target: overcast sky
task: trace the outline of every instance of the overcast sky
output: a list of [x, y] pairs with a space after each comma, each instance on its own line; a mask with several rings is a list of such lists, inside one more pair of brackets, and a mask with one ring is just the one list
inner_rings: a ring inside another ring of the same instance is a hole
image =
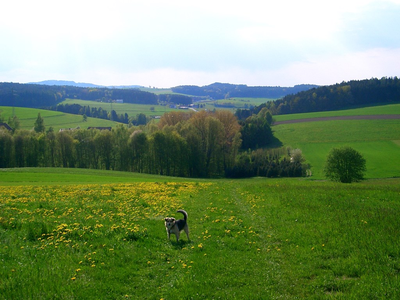
[[258, 0], [227, 1], [211, 0], [130, 0], [97, 1], [85, 0], [12, 0], [1, 3], [0, 32], [0, 81], [25, 83], [53, 79], [109, 85], [138, 85], [160, 87], [170, 87], [180, 85], [206, 85], [215, 82], [269, 86], [291, 86], [305, 83], [327, 85], [349, 80], [388, 76], [400, 76], [400, 0], [375, 1], [363, 0], [337, 0], [333, 1], [293, 0], [281, 1]]

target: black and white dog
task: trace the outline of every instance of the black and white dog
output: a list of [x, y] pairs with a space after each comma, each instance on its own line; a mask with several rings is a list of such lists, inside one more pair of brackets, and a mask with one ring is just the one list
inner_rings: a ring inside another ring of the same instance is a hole
[[170, 238], [171, 233], [175, 234], [177, 242], [179, 241], [180, 233], [183, 229], [184, 230], [187, 236], [188, 240], [190, 240], [189, 235], [189, 230], [187, 222], [188, 215], [186, 211], [184, 210], [180, 210], [176, 211], [179, 212], [184, 215], [184, 219], [182, 219], [176, 220], [175, 218], [171, 217], [167, 217], [163, 220], [165, 220], [165, 225], [168, 237], [169, 240]]

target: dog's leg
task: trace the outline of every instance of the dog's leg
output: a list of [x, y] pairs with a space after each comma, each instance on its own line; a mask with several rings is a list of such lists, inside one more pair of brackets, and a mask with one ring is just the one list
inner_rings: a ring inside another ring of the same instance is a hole
[[179, 241], [180, 233], [178, 230], [176, 233], [176, 239], [178, 243]]
[[170, 239], [170, 232], [167, 228], [167, 234], [169, 241]]
[[187, 225], [187, 223], [184, 228], [184, 230], [186, 234], [189, 241], [190, 241], [189, 233], [189, 229]]

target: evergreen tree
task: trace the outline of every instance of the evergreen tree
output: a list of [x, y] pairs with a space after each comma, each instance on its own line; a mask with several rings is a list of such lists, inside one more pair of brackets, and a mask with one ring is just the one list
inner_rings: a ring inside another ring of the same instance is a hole
[[34, 131], [38, 133], [46, 131], [45, 130], [44, 119], [42, 118], [40, 113], [38, 113], [38, 116], [34, 124]]

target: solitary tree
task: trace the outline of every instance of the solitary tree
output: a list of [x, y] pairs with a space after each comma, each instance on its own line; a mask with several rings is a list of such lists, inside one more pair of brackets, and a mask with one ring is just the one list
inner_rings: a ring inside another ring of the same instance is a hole
[[40, 132], [44, 132], [45, 130], [44, 119], [42, 118], [40, 113], [38, 113], [38, 116], [35, 122], [34, 127], [34, 131], [39, 133]]
[[362, 180], [366, 171], [366, 161], [362, 155], [357, 151], [350, 147], [344, 147], [340, 148], [333, 148], [328, 155], [325, 167], [325, 173], [326, 177], [332, 180], [337, 181], [344, 183], [349, 183]]

